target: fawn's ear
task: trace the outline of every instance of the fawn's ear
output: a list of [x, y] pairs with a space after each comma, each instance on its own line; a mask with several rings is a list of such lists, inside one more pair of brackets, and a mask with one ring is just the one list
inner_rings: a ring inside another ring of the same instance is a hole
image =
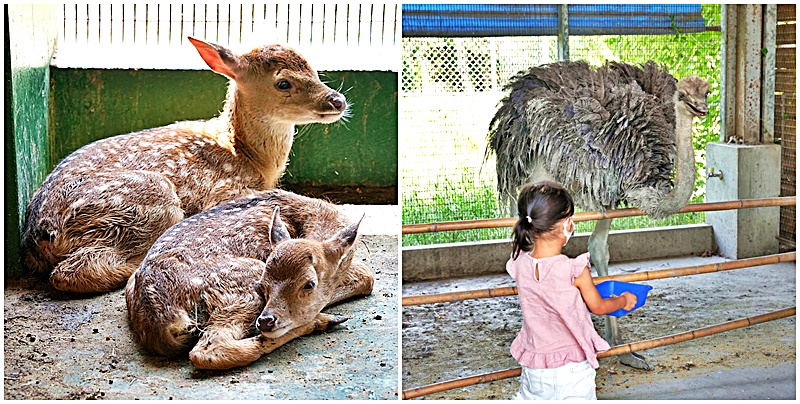
[[203, 41], [188, 36], [189, 41], [195, 46], [200, 55], [206, 63], [213, 71], [235, 80], [240, 69], [240, 64], [238, 56], [228, 49], [219, 45]]
[[325, 247], [326, 255], [338, 260], [350, 250], [351, 250], [357, 238], [359, 226], [364, 217], [363, 215], [362, 217], [358, 222], [351, 224], [340, 231], [325, 242]]
[[275, 245], [280, 242], [291, 238], [289, 233], [284, 223], [280, 217], [280, 208], [276, 206], [273, 212], [270, 231], [270, 244]]

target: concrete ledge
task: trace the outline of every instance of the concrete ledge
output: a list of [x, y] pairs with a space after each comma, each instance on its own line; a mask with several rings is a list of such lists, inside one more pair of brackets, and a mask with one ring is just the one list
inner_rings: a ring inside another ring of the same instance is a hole
[[[511, 243], [505, 239], [470, 243], [457, 243], [442, 245], [407, 247], [402, 248], [402, 281], [408, 282], [490, 274], [504, 272], [506, 263], [511, 253]], [[707, 224], [698, 224], [647, 229], [612, 231], [609, 236], [609, 249], [612, 262], [616, 262], [696, 255], [715, 250], [714, 236], [712, 226]], [[589, 233], [581, 233], [573, 236], [563, 252], [567, 255], [573, 257], [587, 251]]]

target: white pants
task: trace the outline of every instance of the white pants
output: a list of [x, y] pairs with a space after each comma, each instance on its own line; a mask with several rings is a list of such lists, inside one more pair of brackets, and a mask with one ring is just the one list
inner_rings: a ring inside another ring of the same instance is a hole
[[520, 390], [514, 398], [520, 400], [565, 400], [569, 399], [584, 400], [596, 400], [595, 370], [588, 362], [570, 363], [562, 367], [550, 369], [534, 369], [523, 366], [520, 381]]

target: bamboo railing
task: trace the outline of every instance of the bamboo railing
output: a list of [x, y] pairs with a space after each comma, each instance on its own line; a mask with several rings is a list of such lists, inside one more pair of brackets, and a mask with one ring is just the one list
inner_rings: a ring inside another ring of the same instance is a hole
[[[784, 262], [796, 261], [796, 251], [787, 253], [777, 254], [696, 266], [642, 272], [636, 273], [597, 277], [592, 280], [596, 284], [611, 280], [627, 282], [636, 282], [725, 271]], [[518, 295], [517, 287], [502, 287], [497, 288], [425, 295], [407, 296], [402, 298], [402, 306], [407, 306], [457, 301], [471, 299]]]
[[[674, 344], [712, 335], [731, 330], [747, 327], [761, 323], [780, 319], [796, 315], [796, 306], [764, 314], [740, 319], [672, 335], [613, 347], [607, 351], [598, 354], [597, 358], [602, 358]], [[433, 384], [403, 391], [402, 398], [409, 399], [448, 390], [520, 376], [521, 368], [514, 368], [491, 373]]]
[[[732, 321], [681, 333], [614, 347], [605, 352], [597, 354], [598, 358], [607, 357], [674, 344], [796, 315], [796, 306], [773, 312]], [[796, 260], [796, 252], [785, 253], [697, 266], [643, 272], [639, 273], [599, 277], [593, 279], [595, 284], [609, 280], [615, 280], [629, 282], [643, 281], [723, 271]], [[409, 399], [452, 389], [520, 376], [521, 368], [515, 368], [428, 385], [403, 391], [402, 398]], [[405, 306], [514, 295], [518, 293], [517, 287], [498, 288], [419, 296], [407, 296], [402, 299], [402, 305]], [[513, 226], [517, 222], [516, 218], [491, 219], [408, 225], [403, 226], [402, 234], [411, 234], [452, 230], [462, 230]], [[679, 213], [796, 205], [796, 197], [778, 197], [711, 203], [691, 204], [681, 209]], [[643, 212], [635, 208], [628, 208], [599, 212], [581, 212], [573, 216], [574, 222], [637, 216], [644, 216]]]
[[[518, 218], [496, 218], [494, 219], [486, 219], [420, 224], [410, 224], [402, 226], [402, 234], [412, 234], [456, 230], [462, 230], [505, 227], [511, 227], [517, 222]], [[733, 201], [692, 204], [687, 205], [676, 213], [682, 213], [739, 209], [780, 206], [789, 206], [796, 205], [796, 196], [780, 197], [740, 200]], [[638, 216], [645, 216], [644, 212], [636, 208], [626, 208], [617, 210], [582, 212], [576, 213], [573, 217], [574, 222]]]

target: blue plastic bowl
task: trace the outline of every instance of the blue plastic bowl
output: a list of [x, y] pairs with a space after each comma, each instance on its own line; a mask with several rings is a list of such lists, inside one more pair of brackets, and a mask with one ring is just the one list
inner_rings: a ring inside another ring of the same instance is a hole
[[614, 281], [606, 281], [596, 285], [596, 287], [601, 297], [606, 298], [611, 297], [612, 294], [618, 296], [625, 292], [629, 292], [633, 294], [637, 297], [637, 302], [633, 309], [627, 310], [619, 309], [606, 315], [618, 317], [629, 313], [632, 311], [637, 309], [645, 304], [648, 293], [654, 287], [633, 283]]

